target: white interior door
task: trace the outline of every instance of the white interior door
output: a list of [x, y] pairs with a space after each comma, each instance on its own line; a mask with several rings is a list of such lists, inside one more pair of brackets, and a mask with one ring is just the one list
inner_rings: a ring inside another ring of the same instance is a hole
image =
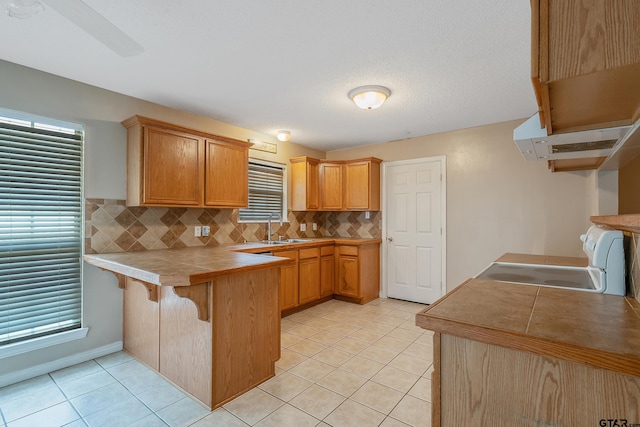
[[385, 163], [385, 226], [386, 266], [385, 271], [388, 297], [423, 303], [432, 303], [445, 294], [444, 244], [445, 200], [445, 157], [429, 158]]

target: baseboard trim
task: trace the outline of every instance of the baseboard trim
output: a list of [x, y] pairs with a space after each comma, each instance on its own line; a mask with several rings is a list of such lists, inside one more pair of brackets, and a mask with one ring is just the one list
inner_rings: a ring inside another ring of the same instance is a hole
[[123, 341], [117, 341], [112, 343], [56, 360], [48, 362], [10, 373], [0, 375], [0, 387], [2, 387], [32, 378], [45, 374], [99, 357], [119, 351], [123, 349]]

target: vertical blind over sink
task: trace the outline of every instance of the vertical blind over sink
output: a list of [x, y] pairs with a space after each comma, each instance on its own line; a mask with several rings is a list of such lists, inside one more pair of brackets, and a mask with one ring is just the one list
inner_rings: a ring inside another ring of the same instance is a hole
[[248, 179], [249, 193], [248, 208], [242, 208], [239, 212], [239, 220], [249, 222], [260, 222], [269, 220], [271, 214], [274, 220], [280, 220], [283, 213], [283, 178], [284, 174], [282, 166], [273, 166], [250, 161], [249, 166]]
[[32, 123], [20, 124], [1, 122], [7, 117], [0, 117], [0, 345], [12, 343], [81, 327], [82, 184], [83, 137], [81, 129], [66, 129]]

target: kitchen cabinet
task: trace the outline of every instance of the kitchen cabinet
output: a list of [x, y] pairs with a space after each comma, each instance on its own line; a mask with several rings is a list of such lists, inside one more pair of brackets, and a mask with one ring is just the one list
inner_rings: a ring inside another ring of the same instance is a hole
[[307, 157], [291, 158], [291, 186], [292, 190], [291, 201], [292, 209], [296, 211], [312, 210], [329, 211], [380, 211], [380, 168], [381, 160], [376, 158], [370, 158], [340, 161], [320, 160]]
[[324, 246], [320, 248], [320, 296], [322, 297], [332, 295], [334, 291], [335, 275], [335, 258], [334, 254], [335, 252], [333, 244], [332, 246]]
[[121, 123], [127, 130], [127, 205], [131, 206], [232, 207], [246, 207], [248, 200], [248, 153], [249, 143], [222, 137], [135, 115]]
[[299, 286], [299, 291], [298, 302], [300, 305], [317, 300], [320, 296], [320, 270], [319, 247], [299, 249], [299, 276], [298, 280]]
[[280, 310], [283, 311], [297, 307], [298, 303], [298, 250], [287, 250], [285, 251], [277, 251], [273, 252], [274, 256], [289, 258], [295, 260], [295, 263], [281, 267], [280, 278]]
[[603, 0], [565, 0], [559, 1], [531, 0], [532, 34], [532, 80], [541, 118], [541, 124], [551, 134], [633, 124], [640, 116], [640, 52], [638, 42], [640, 38], [640, 8], [636, 0], [607, 1]]
[[380, 211], [380, 165], [381, 161], [378, 159], [371, 158], [367, 159], [347, 162], [344, 166], [345, 184], [345, 204], [347, 210], [372, 211]]
[[322, 210], [338, 211], [343, 209], [343, 164], [323, 161], [320, 165], [320, 184], [321, 204]]
[[214, 139], [206, 139], [205, 198], [205, 205], [219, 207], [248, 207], [248, 151], [245, 145], [233, 142]]
[[380, 281], [379, 272], [380, 268], [379, 243], [371, 243], [358, 246], [344, 245], [336, 245], [336, 281], [334, 291], [336, 295], [347, 298], [347, 300], [364, 304], [379, 297], [379, 287]]
[[307, 156], [290, 159], [291, 167], [291, 209], [295, 211], [312, 211], [320, 209], [319, 178], [319, 160]]

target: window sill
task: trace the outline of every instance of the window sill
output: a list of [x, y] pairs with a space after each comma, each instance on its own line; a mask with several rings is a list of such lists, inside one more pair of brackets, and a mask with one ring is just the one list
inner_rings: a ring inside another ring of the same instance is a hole
[[0, 359], [6, 358], [37, 350], [64, 343], [80, 339], [85, 338], [90, 328], [87, 327], [77, 329], [34, 339], [22, 342], [0, 346]]

